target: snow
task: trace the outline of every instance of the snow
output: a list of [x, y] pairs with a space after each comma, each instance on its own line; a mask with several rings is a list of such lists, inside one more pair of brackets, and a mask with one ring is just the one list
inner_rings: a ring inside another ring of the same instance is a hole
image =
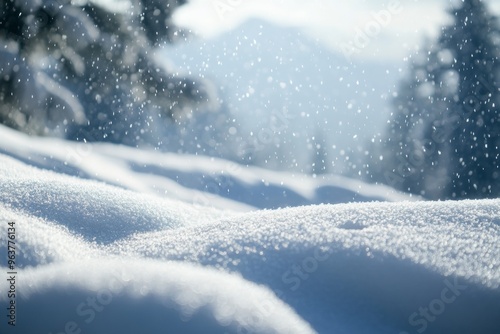
[[386, 200], [390, 201], [415, 200], [415, 198], [395, 191], [390, 187], [372, 185], [335, 175], [319, 178], [304, 175], [271, 171], [260, 168], [243, 166], [225, 160], [208, 157], [167, 153], [145, 150], [139, 150], [125, 146], [106, 144], [89, 144], [66, 142], [51, 138], [42, 138], [35, 140], [21, 133], [0, 126], [0, 152], [37, 167], [61, 173], [100, 181], [144, 194], [157, 195], [192, 203], [208, 205], [215, 208], [245, 211], [257, 208], [275, 208], [287, 206], [355, 201]]
[[[338, 177], [315, 178], [241, 166], [219, 159], [171, 154], [128, 148], [116, 145], [78, 144], [55, 139], [30, 138], [0, 126], [0, 254], [7, 254], [8, 222], [16, 222], [16, 327], [8, 326], [6, 318], [10, 285], [6, 257], [2, 255], [0, 289], [1, 333], [419, 333], [498, 333], [500, 329], [500, 200], [441, 202], [422, 202], [384, 187], [375, 187]], [[284, 208], [290, 195], [301, 197], [300, 206]], [[223, 181], [227, 183], [216, 192], [205, 186]], [[337, 204], [309, 205], [327, 201]], [[201, 174], [209, 181], [199, 183]], [[329, 196], [324, 195], [320, 188], [328, 189]], [[289, 196], [276, 199], [283, 191]]]
[[[253, 332], [313, 333], [311, 327], [296, 315], [292, 309], [272, 295], [269, 290], [245, 280], [236, 275], [197, 266], [180, 263], [165, 263], [147, 260], [134, 260], [128, 261], [100, 259], [50, 265], [40, 269], [27, 269], [23, 274], [23, 280], [19, 287], [22, 291], [22, 298], [28, 298], [30, 302], [25, 306], [23, 314], [33, 314], [28, 321], [19, 321], [19, 332], [32, 332], [35, 327], [40, 332], [50, 332], [69, 328], [95, 333], [156, 333], [163, 328], [169, 332], [184, 333], [220, 333], [224, 331], [235, 332], [244, 329]], [[249, 322], [248, 318], [257, 312], [259, 304], [269, 305], [258, 321]], [[48, 309], [44, 306], [50, 297], [53, 306]], [[246, 298], [241, 298], [241, 292], [246, 292]]]

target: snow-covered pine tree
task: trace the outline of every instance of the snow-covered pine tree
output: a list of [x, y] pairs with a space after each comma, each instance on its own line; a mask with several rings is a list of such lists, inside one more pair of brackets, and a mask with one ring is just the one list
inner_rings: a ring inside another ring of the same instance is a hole
[[429, 105], [431, 101], [427, 95], [431, 84], [431, 75], [427, 70], [427, 61], [432, 54], [431, 47], [420, 51], [409, 57], [410, 65], [410, 75], [401, 82], [399, 90], [392, 102], [394, 110], [392, 119], [381, 142], [382, 149], [378, 149], [371, 164], [371, 168], [375, 170], [376, 178], [396, 188], [413, 193], [418, 193], [422, 191], [423, 171], [422, 152], [418, 150], [419, 142], [415, 139], [420, 136], [414, 132], [417, 132], [423, 115], [428, 117]]
[[449, 139], [451, 153], [449, 163], [451, 181], [443, 194], [445, 198], [475, 198], [496, 197], [500, 195], [500, 66], [499, 58], [500, 52], [498, 20], [489, 13], [482, 0], [466, 0], [460, 7], [451, 11], [455, 23], [443, 30], [440, 40], [443, 50], [450, 52], [453, 59], [448, 65], [447, 74], [456, 84], [448, 85], [453, 108], [458, 123], [452, 129]]
[[202, 83], [171, 73], [155, 55], [155, 47], [164, 42], [171, 42], [183, 32], [172, 25], [171, 13], [186, 0], [161, 1], [157, 0], [105, 1], [89, 0], [85, 1], [55, 0], [7, 0], [0, 2], [0, 122], [28, 133], [40, 135], [56, 135], [78, 140], [98, 140], [135, 144], [143, 140], [152, 141], [157, 140], [157, 122], [173, 117], [188, 110], [201, 108], [209, 97]]
[[450, 10], [454, 23], [443, 28], [441, 36], [435, 46], [429, 45], [427, 52], [415, 57], [410, 69], [408, 78], [401, 83], [398, 95], [394, 100], [395, 110], [384, 139], [381, 140], [383, 161], [379, 164], [377, 180], [390, 184], [399, 189], [433, 199], [448, 199], [497, 197], [500, 193], [499, 179], [500, 123], [499, 105], [500, 101], [498, 57], [499, 53], [498, 24], [480, 0], [464, 0], [458, 8]]

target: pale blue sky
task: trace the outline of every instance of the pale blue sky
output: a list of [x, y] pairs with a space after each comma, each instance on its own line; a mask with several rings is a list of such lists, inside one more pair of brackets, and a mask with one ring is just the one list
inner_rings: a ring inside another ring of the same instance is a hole
[[[345, 45], [358, 42], [358, 52], [352, 54], [353, 57], [366, 58], [401, 59], [415, 48], [422, 40], [422, 35], [435, 36], [443, 22], [447, 20], [445, 8], [451, 4], [451, 0], [390, 0], [386, 1], [376, 0], [311, 0], [307, 1], [301, 0], [191, 0], [188, 4], [177, 11], [174, 18], [177, 24], [195, 31], [203, 37], [212, 37], [234, 28], [249, 18], [261, 18], [280, 25], [299, 27], [334, 51], [345, 53]], [[383, 11], [391, 15], [383, 17], [382, 23], [378, 22], [374, 14]], [[500, 12], [500, 1], [488, 1], [496, 12]], [[363, 41], [359, 31], [370, 34], [368, 41]]]

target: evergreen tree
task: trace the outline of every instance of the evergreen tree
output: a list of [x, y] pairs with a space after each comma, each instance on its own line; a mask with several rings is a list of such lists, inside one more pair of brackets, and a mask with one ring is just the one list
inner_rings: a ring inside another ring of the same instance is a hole
[[458, 84], [452, 92], [453, 106], [457, 113], [459, 124], [453, 127], [449, 140], [452, 147], [450, 166], [451, 176], [451, 181], [445, 191], [445, 196], [449, 198], [474, 198], [495, 197], [500, 195], [500, 96], [499, 86], [500, 65], [498, 61], [499, 53], [499, 45], [495, 43], [498, 36], [498, 25], [495, 18], [490, 15], [482, 1], [478, 0], [466, 0], [461, 7], [453, 11], [455, 24], [446, 28], [443, 32], [440, 41], [443, 48], [451, 51], [454, 61], [449, 64], [448, 72], [458, 77]]
[[480, 0], [464, 0], [459, 8], [450, 10], [454, 21], [451, 25], [444, 28], [436, 46], [430, 45], [426, 51], [415, 58], [411, 66], [409, 77], [402, 83], [394, 104], [396, 109], [385, 137], [381, 142], [383, 159], [381, 163], [374, 162], [377, 179], [390, 184], [401, 190], [421, 195], [433, 199], [447, 199], [497, 197], [500, 193], [499, 178], [500, 117], [499, 112], [500, 95], [498, 80], [500, 72], [498, 63], [499, 47], [495, 42], [498, 38], [498, 24]]
[[142, 141], [156, 141], [158, 127], [153, 124], [202, 107], [209, 97], [201, 83], [170, 73], [162, 64], [154, 49], [163, 41], [170, 42], [183, 33], [173, 26], [170, 19], [172, 11], [186, 1], [133, 0], [129, 2], [79, 1], [61, 0], [5, 0], [0, 2], [0, 122], [28, 133], [40, 135], [58, 135], [77, 140], [100, 140], [136, 144]]

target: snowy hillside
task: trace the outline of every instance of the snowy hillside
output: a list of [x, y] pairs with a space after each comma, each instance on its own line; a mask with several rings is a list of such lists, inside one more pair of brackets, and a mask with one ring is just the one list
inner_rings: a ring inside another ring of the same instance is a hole
[[264, 169], [243, 166], [224, 160], [199, 156], [181, 155], [134, 149], [129, 147], [109, 144], [86, 144], [70, 142], [51, 138], [39, 138], [35, 139], [0, 125], [0, 153], [36, 167], [61, 173], [100, 181], [123, 188], [143, 193], [181, 200], [189, 203], [202, 204], [218, 208], [245, 211], [256, 208], [273, 208], [312, 204], [354, 202], [377, 200], [399, 201], [415, 199], [406, 195], [399, 193], [388, 187], [370, 185], [343, 177], [330, 175], [322, 178], [269, 171]]
[[[254, 210], [280, 206], [328, 202], [411, 199], [386, 188], [369, 186], [339, 177], [323, 180], [238, 166], [222, 160], [159, 153], [110, 145], [83, 145], [52, 139], [33, 139], [0, 126], [0, 253], [5, 254], [15, 246], [15, 264], [2, 255], [0, 285], [1, 333], [371, 333], [500, 333], [500, 217], [500, 201], [365, 203], [305, 206], [273, 210]], [[8, 324], [8, 314], [16, 314], [15, 327]]]

